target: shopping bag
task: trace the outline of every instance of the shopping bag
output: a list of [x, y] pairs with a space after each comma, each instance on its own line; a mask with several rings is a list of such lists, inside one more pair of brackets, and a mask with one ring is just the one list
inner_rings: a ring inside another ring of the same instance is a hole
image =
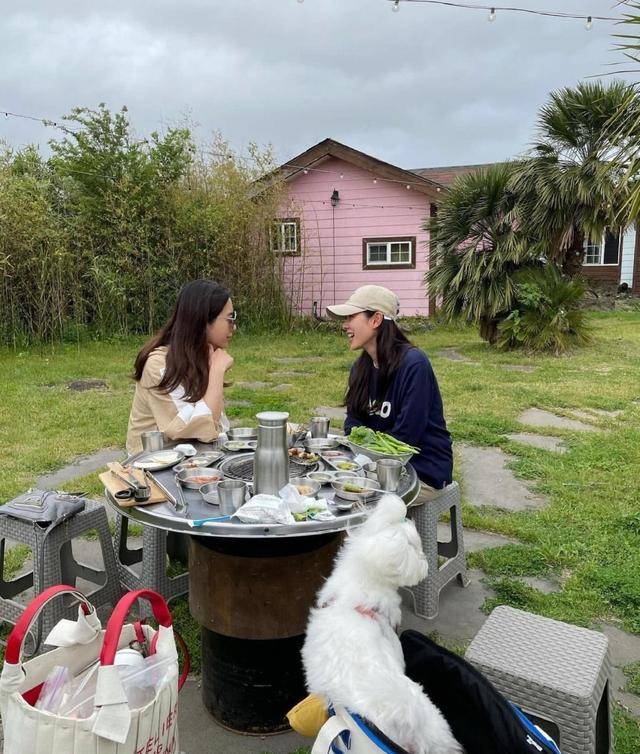
[[[163, 597], [149, 589], [126, 593], [117, 604], [104, 631], [92, 605], [80, 591], [70, 586], [54, 586], [44, 591], [25, 610], [9, 636], [0, 682], [0, 706], [4, 735], [4, 754], [61, 754], [139, 754], [144, 751], [159, 754], [174, 754], [178, 753], [177, 697], [188, 671], [188, 658], [186, 654], [183, 671], [179, 678], [178, 659], [170, 612]], [[97, 663], [94, 707], [88, 717], [77, 718], [55, 714], [34, 706], [51, 671], [57, 667], [67, 668], [73, 678]], [[129, 704], [118, 667], [113, 663], [117, 652], [143, 639], [164, 670], [152, 699], [139, 708]], [[47, 602], [70, 594], [80, 602], [78, 621], [62, 620], [54, 627], [46, 642], [56, 645], [55, 649], [23, 663], [22, 658], [24, 640]], [[159, 625], [158, 631], [147, 625], [125, 623], [131, 608], [139, 598], [149, 600]]]

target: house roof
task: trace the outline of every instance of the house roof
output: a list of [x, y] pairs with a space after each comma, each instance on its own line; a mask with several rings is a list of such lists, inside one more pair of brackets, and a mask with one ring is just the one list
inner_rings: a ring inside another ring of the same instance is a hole
[[460, 176], [483, 169], [487, 168], [497, 163], [485, 163], [482, 164], [434, 167], [414, 169], [411, 172], [446, 187], [451, 186], [455, 179]]
[[378, 177], [410, 184], [412, 188], [425, 194], [435, 201], [440, 200], [441, 185], [436, 181], [415, 171], [406, 170], [378, 159], [358, 150], [331, 139], [327, 138], [281, 165], [278, 171], [288, 181], [295, 178], [306, 169], [317, 167], [328, 158], [336, 158], [355, 165], [373, 173]]

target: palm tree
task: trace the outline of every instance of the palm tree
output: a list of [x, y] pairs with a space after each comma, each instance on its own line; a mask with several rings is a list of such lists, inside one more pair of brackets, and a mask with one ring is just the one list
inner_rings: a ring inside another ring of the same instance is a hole
[[514, 214], [516, 197], [508, 188], [517, 167], [514, 163], [502, 163], [462, 176], [456, 180], [440, 205], [437, 216], [426, 223], [424, 228], [430, 231], [430, 268], [425, 277], [429, 293], [440, 298], [440, 313], [447, 322], [462, 318], [479, 325], [481, 337], [491, 343], [496, 343], [499, 322], [511, 311], [515, 298], [514, 272], [524, 264], [532, 263], [537, 255], [537, 248], [527, 236]]
[[529, 159], [522, 161], [509, 186], [519, 197], [521, 215], [540, 237], [547, 257], [561, 265], [564, 272], [573, 277], [580, 273], [584, 256], [584, 240], [590, 237], [601, 237], [606, 227], [616, 227], [616, 220], [625, 201], [621, 167], [611, 160], [620, 138], [612, 128], [612, 116], [625, 104], [640, 110], [637, 97], [630, 98], [630, 88], [625, 82], [615, 81], [607, 85], [599, 81], [590, 81], [552, 93], [549, 102], [541, 108], [538, 120], [539, 136], [531, 151]]

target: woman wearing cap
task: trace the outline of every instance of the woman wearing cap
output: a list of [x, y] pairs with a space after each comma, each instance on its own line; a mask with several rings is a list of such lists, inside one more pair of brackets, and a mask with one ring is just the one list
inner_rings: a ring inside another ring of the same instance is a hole
[[172, 315], [158, 334], [148, 341], [138, 354], [134, 365], [135, 393], [130, 415], [126, 445], [129, 453], [135, 453], [142, 449], [141, 434], [146, 431], [161, 430], [169, 440], [190, 439], [210, 442], [230, 427], [224, 412], [223, 384], [225, 372], [234, 364], [226, 349], [234, 333], [236, 316], [229, 293], [224, 287], [210, 280], [197, 280], [188, 283], [181, 289]]
[[410, 461], [422, 483], [424, 500], [452, 481], [453, 458], [451, 437], [446, 427], [441, 396], [435, 374], [425, 353], [411, 344], [395, 321], [399, 312], [399, 298], [390, 290], [381, 286], [367, 285], [357, 289], [344, 304], [327, 307], [329, 315], [342, 320], [352, 351], [361, 350], [361, 354], [351, 369], [346, 397], [347, 416], [344, 427], [345, 433], [349, 433], [354, 426], [363, 425], [388, 434], [420, 449]]

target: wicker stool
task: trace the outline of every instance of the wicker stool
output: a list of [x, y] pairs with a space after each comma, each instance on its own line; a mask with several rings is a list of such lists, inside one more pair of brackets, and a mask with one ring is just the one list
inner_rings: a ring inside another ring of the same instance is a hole
[[[37, 595], [47, 587], [58, 584], [76, 586], [78, 578], [83, 578], [99, 586], [87, 595], [96, 607], [115, 606], [121, 595], [113, 546], [105, 510], [100, 503], [86, 499], [85, 508], [46, 533], [48, 525], [42, 525], [5, 515], [0, 516], [0, 620], [15, 624], [26, 606], [14, 598], [31, 587]], [[4, 581], [5, 548], [7, 539], [26, 545], [32, 550], [33, 566], [32, 571], [10, 581]], [[65, 600], [55, 600], [44, 609], [33, 635], [36, 651], [53, 626], [61, 619], [77, 617], [77, 605]], [[98, 570], [75, 560], [72, 549], [72, 541], [92, 530], [96, 530], [105, 570]]]
[[495, 609], [468, 648], [466, 658], [480, 669], [505, 696], [519, 706], [553, 737], [564, 754], [608, 754], [613, 751], [610, 708], [610, 664], [608, 656], [608, 640], [603, 634], [504, 606]]
[[[427, 559], [429, 570], [427, 578], [409, 590], [412, 594], [415, 614], [421, 617], [432, 619], [438, 615], [440, 591], [448, 582], [457, 577], [462, 586], [468, 586], [466, 559], [464, 547], [460, 490], [456, 481], [449, 485], [435, 498], [408, 509], [408, 516], [414, 523], [421, 538], [423, 549]], [[450, 511], [450, 521], [451, 539], [447, 542], [438, 542], [438, 518], [446, 511]], [[440, 567], [438, 563], [439, 555], [449, 559]]]
[[[142, 547], [134, 549], [128, 548], [128, 517], [118, 514], [116, 524], [115, 545], [118, 573], [121, 585], [128, 590], [148, 588], [160, 593], [167, 602], [188, 592], [188, 571], [176, 576], [170, 576], [167, 571], [167, 554], [186, 563], [188, 558], [187, 535], [174, 534], [154, 527], [144, 526]], [[142, 618], [152, 614], [147, 601], [140, 601], [140, 611]], [[141, 563], [140, 572], [134, 571], [131, 566]]]

